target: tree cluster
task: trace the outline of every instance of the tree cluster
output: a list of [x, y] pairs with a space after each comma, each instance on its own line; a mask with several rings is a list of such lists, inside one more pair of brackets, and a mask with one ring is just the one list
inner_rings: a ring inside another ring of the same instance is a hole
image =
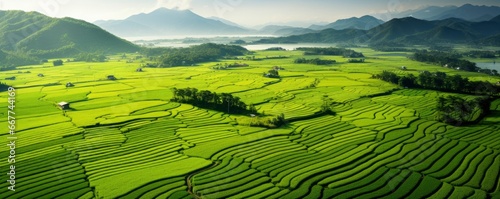
[[348, 63], [364, 63], [365, 61], [365, 59], [348, 59]]
[[92, 62], [105, 62], [107, 58], [106, 57], [105, 55], [97, 53], [81, 53], [77, 55], [76, 55], [74, 59], [75, 61]]
[[238, 114], [250, 112], [250, 110], [255, 111], [257, 109], [250, 107], [247, 110], [247, 105], [238, 97], [232, 96], [231, 94], [223, 93], [219, 94], [217, 93], [204, 90], [199, 91], [198, 89], [194, 88], [188, 88], [180, 89], [174, 88], [173, 91], [174, 97], [170, 100], [174, 102], [185, 103], [190, 104], [198, 107], [210, 109], [228, 113], [233, 113]]
[[472, 81], [459, 75], [448, 76], [446, 73], [442, 72], [431, 73], [427, 71], [422, 72], [417, 76], [410, 74], [403, 76], [399, 76], [393, 72], [384, 71], [380, 74], [375, 75], [372, 77], [388, 82], [399, 85], [403, 87], [412, 88], [419, 88], [450, 92], [471, 94], [486, 95], [498, 95], [500, 91], [500, 87], [496, 85], [489, 82], [483, 81]]
[[10, 86], [3, 82], [0, 82], [0, 91], [4, 91], [8, 90], [8, 89]]
[[240, 46], [206, 43], [208, 44], [204, 44], [187, 48], [171, 48], [164, 54], [158, 58], [159, 67], [188, 66], [204, 62], [215, 61], [222, 58], [226, 56], [239, 56], [248, 53], [248, 50]]
[[336, 63], [336, 61], [334, 60], [323, 60], [318, 58], [310, 59], [303, 58], [299, 58], [295, 60], [294, 63], [299, 64], [307, 64], [324, 65], [330, 65]]
[[295, 50], [304, 51], [304, 55], [323, 55], [342, 56], [348, 58], [360, 58], [365, 56], [362, 53], [354, 51], [354, 50], [342, 48], [335, 48], [331, 47], [327, 48], [316, 48], [302, 47]]
[[416, 61], [437, 64], [441, 66], [455, 69], [473, 72], [477, 72], [480, 68], [476, 66], [476, 64], [472, 62], [465, 60], [459, 58], [463, 57], [457, 53], [448, 53], [440, 51], [432, 51], [422, 50], [417, 52], [410, 58]]
[[287, 122], [286, 118], [285, 120], [285, 116], [282, 112], [281, 114], [277, 116], [272, 118], [262, 119], [256, 118], [255, 120], [251, 121], [249, 125], [255, 127], [275, 128], [276, 128], [286, 124]]
[[455, 96], [449, 96], [445, 97], [440, 97], [438, 100], [437, 109], [436, 120], [442, 122], [452, 125], [459, 126], [478, 121], [484, 117], [489, 111], [490, 106], [491, 102], [488, 98], [477, 98], [472, 100], [468, 100]]
[[465, 56], [473, 58], [496, 58], [496, 55], [500, 53], [499, 52], [491, 51], [472, 51], [464, 53]]
[[285, 51], [287, 50], [281, 47], [273, 47], [265, 49], [265, 51]]
[[274, 69], [271, 69], [273, 70], [269, 70], [267, 73], [263, 73], [264, 78], [265, 77], [272, 78], [280, 78], [280, 76], [278, 70]]
[[58, 60], [54, 60], [53, 62], [53, 66], [59, 66], [63, 65], [63, 61], [59, 59]]

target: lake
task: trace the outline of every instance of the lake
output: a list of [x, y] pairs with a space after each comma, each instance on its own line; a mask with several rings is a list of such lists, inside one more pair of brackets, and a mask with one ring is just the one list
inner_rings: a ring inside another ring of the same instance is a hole
[[495, 64], [492, 62], [489, 62], [485, 63], [476, 63], [477, 66], [483, 69], [488, 69], [500, 71], [500, 62], [498, 62]]

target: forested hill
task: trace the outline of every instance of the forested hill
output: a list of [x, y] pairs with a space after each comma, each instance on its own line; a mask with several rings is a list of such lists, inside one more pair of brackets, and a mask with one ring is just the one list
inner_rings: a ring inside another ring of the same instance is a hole
[[0, 63], [6, 63], [5, 57], [12, 59], [7, 62], [15, 64], [18, 61], [25, 62], [17, 59], [24, 58], [47, 58], [71, 56], [83, 52], [100, 52], [104, 53], [133, 52], [138, 51], [139, 47], [127, 41], [117, 37], [93, 24], [80, 20], [69, 18], [52, 18], [36, 12], [10, 11], [0, 11], [0, 48], [5, 56], [0, 56]]
[[[398, 43], [412, 45], [423, 45], [439, 43], [455, 43], [460, 44], [469, 43], [481, 43], [485, 45], [493, 45], [497, 46], [498, 42], [494, 42], [500, 33], [500, 16], [487, 21], [479, 22], [471, 22], [460, 19], [453, 18], [436, 21], [428, 21], [410, 17], [397, 19], [394, 19], [381, 25], [366, 31], [353, 29], [339, 30], [328, 29], [317, 33], [313, 33], [258, 41], [258, 43], [295, 43], [300, 42], [329, 43], [347, 42], [348, 43], [369, 43], [373, 44], [382, 43]], [[491, 43], [486, 42], [491, 41]]]

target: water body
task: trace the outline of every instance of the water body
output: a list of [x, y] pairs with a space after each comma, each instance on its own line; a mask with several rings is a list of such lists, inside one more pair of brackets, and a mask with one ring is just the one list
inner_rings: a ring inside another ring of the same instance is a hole
[[252, 51], [259, 50], [263, 50], [275, 47], [280, 47], [287, 50], [295, 50], [296, 48], [303, 47], [335, 47], [335, 44], [331, 44], [313, 43], [299, 43], [297, 44], [268, 44], [242, 45], [247, 49]]
[[483, 69], [488, 69], [500, 71], [500, 62], [495, 63], [491, 62], [486, 62], [488, 63], [476, 63], [477, 66]]

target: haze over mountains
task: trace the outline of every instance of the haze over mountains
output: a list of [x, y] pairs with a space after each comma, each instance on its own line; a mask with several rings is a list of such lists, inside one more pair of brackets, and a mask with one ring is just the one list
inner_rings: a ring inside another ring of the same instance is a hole
[[122, 20], [96, 21], [95, 24], [116, 35], [123, 37], [146, 36], [154, 36], [161, 35], [165, 36], [186, 35], [225, 35], [242, 34], [246, 32], [246, 30], [242, 28], [226, 24], [218, 20], [210, 19], [202, 17], [188, 10], [177, 10], [164, 8], [160, 8], [150, 13], [144, 13], [135, 15]]
[[391, 18], [385, 19], [388, 21], [394, 18], [398, 18], [413, 17], [418, 19], [431, 20], [441, 20], [451, 18], [455, 18], [462, 19], [473, 22], [488, 21], [500, 14], [500, 7], [488, 6], [478, 6], [467, 4], [459, 7], [455, 6], [440, 7], [432, 6], [421, 9], [383, 15], [381, 14], [373, 16], [366, 15], [361, 17], [354, 17], [346, 19], [341, 19], [325, 25], [311, 25], [307, 28], [295, 26], [272, 25], [268, 25], [258, 30], [243, 27], [234, 22], [218, 17], [213, 17], [205, 18], [189, 10], [180, 10], [161, 8], [149, 13], [143, 13], [131, 16], [122, 20], [95, 21], [95, 24], [112, 33], [119, 36], [124, 37], [161, 36], [190, 36], [221, 35], [269, 35], [286, 36], [313, 33], [328, 29], [342, 30], [347, 29], [369, 30], [378, 26], [385, 22], [378, 18]]
[[430, 21], [418, 19], [412, 17], [393, 19], [381, 25], [369, 30], [349, 29], [340, 30], [328, 29], [315, 33], [270, 39], [261, 40], [260, 42], [267, 43], [299, 43], [303, 42], [320, 43], [368, 43], [372, 44], [391, 43], [396, 43], [412, 45], [416, 44], [421, 45], [441, 43], [480, 44], [497, 45], [500, 38], [500, 15], [488, 21], [478, 22], [471, 22], [456, 18], [434, 21]]

